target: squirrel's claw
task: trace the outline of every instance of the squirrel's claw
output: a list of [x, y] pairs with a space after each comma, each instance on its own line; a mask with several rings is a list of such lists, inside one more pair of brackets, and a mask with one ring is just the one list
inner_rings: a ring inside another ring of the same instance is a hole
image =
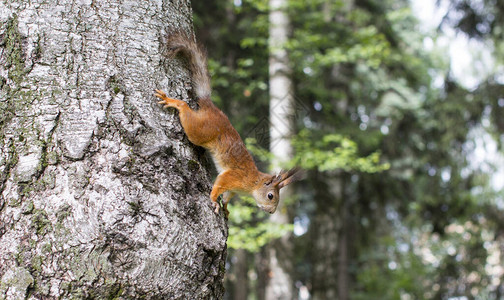
[[[155, 92], [154, 95], [155, 96], [161, 99], [167, 98], [166, 97], [166, 95], [162, 90], [156, 89], [153, 91]], [[163, 103], [161, 102], [160, 102], [158, 103]]]

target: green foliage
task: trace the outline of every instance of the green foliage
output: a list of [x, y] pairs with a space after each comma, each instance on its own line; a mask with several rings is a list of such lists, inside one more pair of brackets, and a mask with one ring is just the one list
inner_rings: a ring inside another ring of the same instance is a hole
[[318, 68], [344, 63], [348, 63], [361, 61], [370, 67], [377, 68], [381, 64], [382, 60], [390, 55], [390, 47], [384, 36], [378, 33], [375, 27], [369, 25], [368, 27], [362, 28], [355, 32], [354, 41], [347, 47], [336, 47], [328, 49], [323, 53], [315, 53], [314, 60]]
[[228, 247], [232, 249], [244, 249], [253, 252], [258, 252], [262, 246], [277, 238], [281, 237], [293, 230], [293, 225], [289, 225], [274, 223], [267, 221], [267, 215], [264, 211], [259, 211], [255, 204], [255, 200], [251, 197], [245, 196], [241, 196], [241, 202], [235, 202], [230, 206]]
[[341, 169], [347, 171], [357, 171], [371, 173], [380, 172], [390, 168], [389, 163], [380, 164], [380, 155], [379, 151], [373, 153], [365, 157], [359, 157], [357, 145], [355, 142], [339, 134], [328, 134], [313, 142], [309, 137], [313, 134], [308, 130], [304, 129], [291, 141], [295, 150], [295, 156], [293, 164], [306, 169], [315, 169], [321, 172]]
[[271, 152], [264, 148], [258, 145], [257, 139], [253, 138], [246, 138], [245, 141], [246, 146], [249, 152], [260, 161], [263, 162], [270, 162], [273, 158], [273, 156]]

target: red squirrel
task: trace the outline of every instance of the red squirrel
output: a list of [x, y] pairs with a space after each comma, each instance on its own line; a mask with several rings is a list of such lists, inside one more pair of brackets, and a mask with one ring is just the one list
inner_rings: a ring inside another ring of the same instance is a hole
[[173, 57], [180, 52], [187, 58], [192, 76], [193, 93], [196, 98], [199, 108], [191, 109], [185, 101], [169, 98], [162, 90], [156, 90], [154, 95], [160, 99], [159, 104], [164, 104], [164, 108], [172, 107], [178, 110], [181, 124], [190, 142], [203, 147], [209, 151], [219, 173], [214, 183], [210, 196], [215, 213], [219, 213], [220, 206], [217, 200], [219, 195], [223, 194], [222, 200], [224, 212], [228, 216], [227, 204], [235, 193], [243, 193], [252, 195], [260, 209], [270, 213], [274, 213], [279, 202], [279, 190], [297, 179], [298, 168], [280, 172], [278, 175], [271, 175], [259, 171], [252, 157], [246, 148], [240, 136], [224, 113], [216, 107], [210, 98], [211, 94], [210, 77], [207, 67], [207, 60], [206, 53], [197, 44], [194, 40], [183, 33], [170, 34], [167, 40], [167, 45]]

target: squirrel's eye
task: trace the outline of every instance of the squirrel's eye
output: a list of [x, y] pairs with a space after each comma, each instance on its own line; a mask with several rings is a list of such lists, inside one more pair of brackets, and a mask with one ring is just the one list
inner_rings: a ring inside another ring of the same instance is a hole
[[268, 197], [269, 200], [272, 200], [274, 196], [273, 195], [272, 193], [268, 193], [267, 197]]

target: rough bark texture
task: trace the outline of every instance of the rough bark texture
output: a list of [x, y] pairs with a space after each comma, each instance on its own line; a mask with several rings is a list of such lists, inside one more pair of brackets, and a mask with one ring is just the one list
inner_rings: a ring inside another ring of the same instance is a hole
[[174, 111], [163, 111], [152, 95], [153, 88], [163, 88], [173, 97], [189, 100], [190, 76], [182, 61], [164, 58], [162, 41], [167, 32], [175, 29], [191, 32], [192, 12], [188, 0], [172, 1], [120, 1], [33, 0], [31, 1], [0, 1], [0, 295], [0, 299], [97, 298], [222, 299], [227, 230], [223, 217], [214, 214], [209, 199], [211, 178], [201, 150], [189, 145]]
[[[269, 19], [270, 23], [269, 38], [270, 55], [269, 59], [270, 91], [270, 121], [271, 127], [270, 132], [271, 142], [270, 149], [275, 158], [273, 162], [273, 170], [278, 172], [282, 163], [288, 161], [292, 155], [292, 147], [289, 140], [293, 133], [292, 124], [294, 101], [292, 93], [292, 83], [290, 77], [290, 70], [287, 52], [285, 46], [288, 38], [289, 26], [288, 14], [284, 11], [287, 6], [287, 0], [269, 0], [270, 8]], [[293, 299], [293, 291], [294, 285], [291, 277], [292, 271], [292, 239], [290, 234], [272, 243], [267, 248], [266, 253], [268, 257], [269, 276], [265, 291], [265, 300], [288, 300]], [[291, 194], [290, 186], [281, 190], [282, 201], [280, 202], [276, 213], [271, 216], [271, 221], [280, 224], [289, 224], [290, 220], [285, 204], [285, 198]]]

